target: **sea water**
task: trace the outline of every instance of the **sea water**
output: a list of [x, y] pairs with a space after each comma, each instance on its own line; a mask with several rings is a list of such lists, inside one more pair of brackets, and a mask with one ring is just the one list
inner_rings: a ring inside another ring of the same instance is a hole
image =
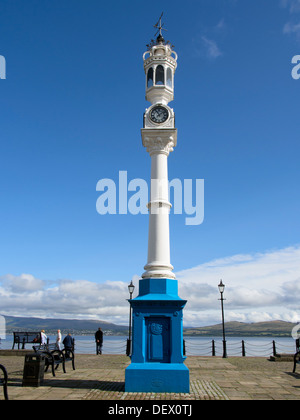
[[[242, 356], [242, 341], [244, 341], [244, 348], [247, 357], [268, 357], [274, 353], [274, 340], [275, 344], [276, 353], [280, 354], [284, 353], [293, 354], [296, 352], [295, 341], [292, 337], [226, 337], [227, 356]], [[186, 356], [212, 356], [213, 341], [214, 341], [215, 355], [222, 356], [223, 352], [223, 344], [222, 337], [202, 337], [184, 336]], [[102, 354], [126, 354], [126, 349], [127, 337], [123, 336], [104, 336]], [[94, 335], [74, 335], [75, 343], [75, 352], [78, 354], [96, 354], [96, 345]], [[1, 340], [0, 349], [11, 349], [13, 345], [13, 336], [6, 333], [6, 339]], [[56, 340], [56, 335], [49, 335], [49, 342], [52, 343]], [[29, 350], [32, 348], [32, 344], [29, 343], [24, 347]], [[65, 337], [62, 334], [62, 339]], [[15, 349], [18, 349], [16, 344]]]

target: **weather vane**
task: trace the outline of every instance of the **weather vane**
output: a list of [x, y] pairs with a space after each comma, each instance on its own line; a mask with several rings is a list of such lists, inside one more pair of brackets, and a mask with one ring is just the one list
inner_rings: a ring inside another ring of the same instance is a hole
[[147, 48], [150, 50], [154, 45], [163, 44], [167, 45], [166, 44], [170, 45], [171, 49], [175, 46], [173, 45], [171, 45], [170, 41], [165, 41], [162, 35], [162, 31], [166, 31], [168, 30], [163, 27], [164, 26], [164, 22], [163, 25], [161, 21], [163, 15], [163, 11], [158, 21], [153, 27], [157, 29], [157, 31], [154, 36], [156, 37], [159, 32], [159, 34], [155, 42], [152, 38], [149, 44], [147, 44]]
[[163, 17], [163, 11], [158, 21], [154, 26], [154, 28], [158, 29], [156, 33], [155, 32], [155, 36], [159, 33], [160, 36], [162, 36], [162, 30], [166, 31], [168, 30], [163, 28], [164, 24], [161, 23], [162, 15]]

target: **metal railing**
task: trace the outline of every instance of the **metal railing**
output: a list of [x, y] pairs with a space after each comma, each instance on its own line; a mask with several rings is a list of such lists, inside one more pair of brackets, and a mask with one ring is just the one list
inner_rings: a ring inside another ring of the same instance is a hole
[[[295, 345], [286, 345], [275, 340], [271, 340], [268, 342], [252, 342], [245, 340], [238, 340], [234, 341], [230, 340], [226, 340], [227, 354], [228, 356], [251, 357], [268, 357], [271, 355], [275, 356], [283, 353], [294, 354], [296, 350]], [[221, 340], [213, 339], [205, 341], [203, 340], [195, 341], [186, 337], [183, 341], [183, 353], [187, 356], [222, 356], [223, 352], [223, 341]], [[105, 340], [105, 336], [104, 338], [102, 352], [104, 354], [128, 354], [128, 339], [120, 337], [120, 340]], [[96, 343], [91, 340], [81, 340], [78, 337], [75, 342], [75, 352], [79, 354], [96, 354]]]
[[[227, 341], [226, 344], [228, 356], [240, 356], [244, 357], [248, 356], [255, 357], [267, 357], [271, 355], [275, 356], [282, 353], [286, 353], [295, 354], [295, 346], [291, 345], [284, 345], [274, 340], [267, 343], [253, 343], [242, 340], [240, 341]], [[222, 356], [223, 352], [223, 342], [214, 340], [199, 343], [191, 341], [190, 342], [187, 337], [184, 341], [185, 352], [187, 356], [197, 355], [198, 356]]]
[[[106, 341], [104, 336], [102, 351], [103, 354], [126, 354], [127, 343], [126, 339], [114, 341]], [[95, 353], [96, 355], [96, 343], [91, 340], [92, 341], [86, 341], [78, 339], [76, 341], [76, 345], [75, 349], [76, 353], [88, 353], [92, 354]]]

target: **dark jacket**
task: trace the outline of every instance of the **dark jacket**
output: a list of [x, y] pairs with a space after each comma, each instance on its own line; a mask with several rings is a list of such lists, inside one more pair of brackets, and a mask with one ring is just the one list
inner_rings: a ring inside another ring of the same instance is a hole
[[95, 334], [95, 340], [101, 342], [99, 343], [103, 343], [103, 332], [99, 330], [97, 330], [97, 332]]
[[66, 349], [67, 348], [72, 349], [74, 343], [74, 339], [69, 335], [68, 335], [64, 338], [63, 343]]

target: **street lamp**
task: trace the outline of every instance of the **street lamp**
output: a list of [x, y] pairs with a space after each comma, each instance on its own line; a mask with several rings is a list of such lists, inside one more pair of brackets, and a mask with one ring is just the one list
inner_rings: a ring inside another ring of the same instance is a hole
[[[130, 303], [129, 322], [129, 336], [127, 342], [126, 355], [129, 356], [131, 355], [131, 338], [132, 320], [132, 309], [130, 301], [129, 303]], [[128, 290], [130, 295], [130, 299], [131, 301], [132, 297], [135, 287], [131, 279], [131, 283], [128, 286]]]
[[227, 358], [226, 344], [225, 335], [225, 329], [224, 318], [224, 314], [223, 301], [225, 300], [223, 297], [225, 286], [222, 281], [221, 279], [220, 282], [218, 286], [221, 297], [219, 300], [221, 300], [222, 318], [223, 336], [223, 358]]

